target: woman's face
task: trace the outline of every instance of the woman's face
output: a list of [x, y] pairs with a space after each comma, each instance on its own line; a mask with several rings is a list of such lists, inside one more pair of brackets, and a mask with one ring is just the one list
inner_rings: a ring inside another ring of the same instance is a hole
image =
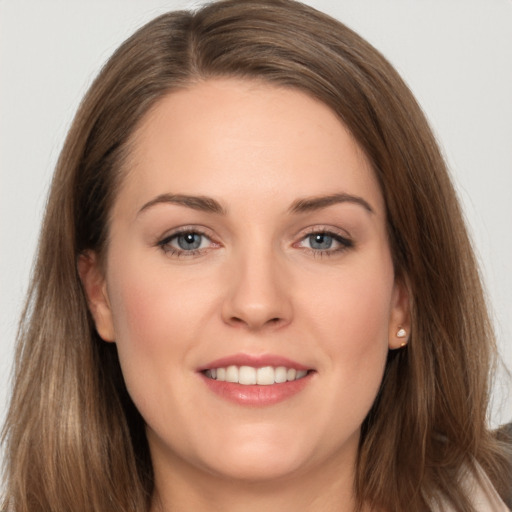
[[400, 345], [395, 333], [408, 322], [407, 293], [395, 279], [386, 230], [384, 201], [369, 162], [341, 122], [328, 107], [298, 91], [247, 81], [209, 80], [168, 95], [146, 116], [132, 140], [132, 154], [111, 215], [110, 238], [104, 275], [94, 256], [80, 260], [80, 267], [99, 334], [107, 341], [116, 343], [128, 391], [147, 424], [147, 433], [156, 474], [189, 471], [256, 480], [303, 474], [332, 466], [333, 471], [351, 471], [356, 457], [360, 426], [373, 402], [381, 382], [388, 349]]

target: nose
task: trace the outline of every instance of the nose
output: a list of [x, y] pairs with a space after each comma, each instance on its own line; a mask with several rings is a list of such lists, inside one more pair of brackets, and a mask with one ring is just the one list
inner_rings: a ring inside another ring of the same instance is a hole
[[230, 267], [228, 274], [227, 290], [222, 307], [222, 314], [224, 322], [234, 326], [240, 326], [252, 331], [256, 331], [266, 328], [280, 328], [290, 323], [293, 312], [290, 289], [284, 262], [279, 261], [278, 257], [270, 251], [265, 254], [253, 250], [244, 255], [240, 254]]

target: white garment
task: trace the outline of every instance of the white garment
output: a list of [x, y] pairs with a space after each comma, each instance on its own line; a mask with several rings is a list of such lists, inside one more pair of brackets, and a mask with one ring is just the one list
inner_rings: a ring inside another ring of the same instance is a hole
[[484, 471], [478, 466], [477, 467], [479, 481], [472, 475], [468, 476], [467, 484], [468, 492], [471, 497], [476, 510], [479, 512], [510, 512], [509, 510], [496, 491]]
[[[467, 491], [467, 494], [472, 504], [477, 512], [510, 512], [510, 510], [505, 504], [493, 486], [488, 477], [478, 464], [476, 468], [477, 475], [468, 471], [465, 477], [464, 486]], [[453, 512], [452, 506], [441, 506], [436, 512]]]

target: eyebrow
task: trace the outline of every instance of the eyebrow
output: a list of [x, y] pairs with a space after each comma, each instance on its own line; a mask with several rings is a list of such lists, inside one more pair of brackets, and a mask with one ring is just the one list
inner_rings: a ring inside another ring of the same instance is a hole
[[325, 208], [335, 204], [344, 203], [352, 203], [361, 206], [370, 213], [375, 213], [374, 210], [368, 202], [361, 197], [343, 193], [337, 193], [335, 194], [299, 199], [293, 202], [290, 208], [290, 213], [304, 213]]
[[[195, 210], [223, 215], [227, 213], [221, 204], [213, 198], [205, 196], [194, 196], [179, 194], [161, 194], [143, 205], [140, 209], [137, 215], [158, 204], [173, 204], [187, 207]], [[289, 213], [305, 213], [325, 208], [335, 204], [344, 203], [352, 203], [361, 206], [370, 213], [374, 213], [373, 209], [369, 203], [361, 197], [343, 193], [330, 194], [331, 195], [302, 198], [293, 202], [289, 209]]]
[[158, 204], [172, 204], [184, 206], [196, 210], [205, 212], [225, 215], [226, 211], [218, 201], [209, 197], [203, 196], [194, 196], [178, 194], [161, 194], [143, 205], [138, 214]]

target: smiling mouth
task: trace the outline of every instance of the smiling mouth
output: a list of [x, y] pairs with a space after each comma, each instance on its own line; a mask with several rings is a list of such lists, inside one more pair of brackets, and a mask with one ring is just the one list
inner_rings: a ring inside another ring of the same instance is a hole
[[259, 385], [266, 386], [276, 384], [280, 384], [299, 380], [305, 377], [310, 372], [307, 370], [299, 370], [282, 366], [275, 367], [271, 366], [259, 367], [243, 366], [229, 365], [231, 366], [208, 369], [202, 372], [207, 378], [218, 381], [223, 382], [235, 383], [243, 385]]

